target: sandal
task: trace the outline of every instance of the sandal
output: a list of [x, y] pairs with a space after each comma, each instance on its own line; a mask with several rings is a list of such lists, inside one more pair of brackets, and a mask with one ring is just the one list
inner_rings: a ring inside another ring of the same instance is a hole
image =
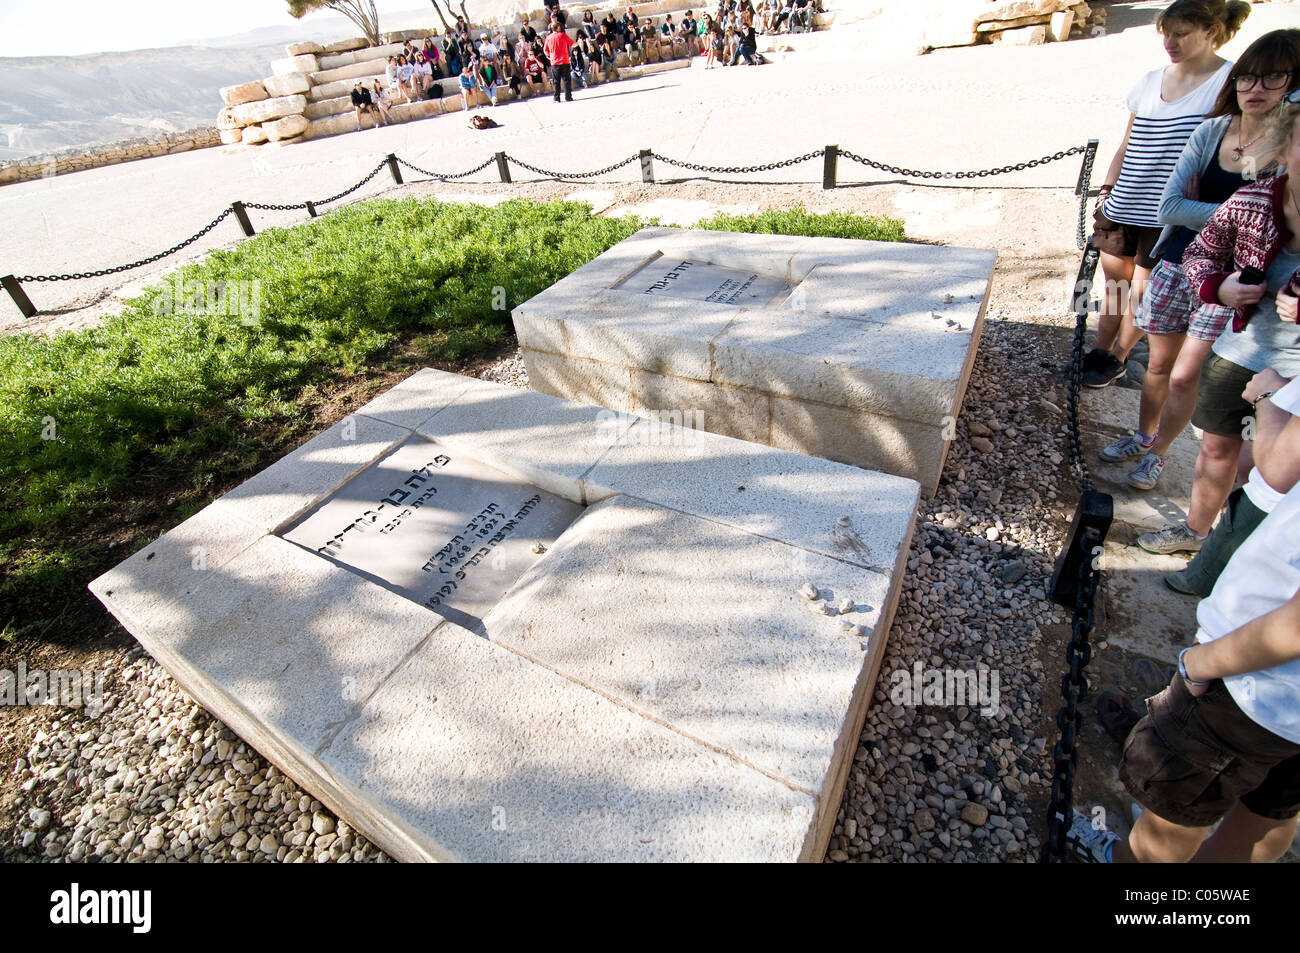
[[1123, 745], [1132, 729], [1142, 719], [1142, 714], [1135, 709], [1125, 695], [1117, 692], [1106, 692], [1099, 696], [1096, 703], [1096, 712], [1099, 724], [1114, 741]]

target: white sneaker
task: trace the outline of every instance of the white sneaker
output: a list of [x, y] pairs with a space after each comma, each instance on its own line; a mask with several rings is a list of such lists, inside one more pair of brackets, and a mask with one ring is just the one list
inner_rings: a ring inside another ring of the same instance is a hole
[[1190, 530], [1186, 523], [1182, 522], [1152, 533], [1143, 534], [1137, 538], [1137, 545], [1145, 551], [1155, 554], [1170, 554], [1182, 552], [1195, 553], [1201, 549], [1205, 541]]
[[1165, 458], [1152, 452], [1147, 452], [1136, 469], [1129, 474], [1127, 480], [1130, 486], [1143, 490], [1149, 490], [1154, 488], [1165, 464]]
[[1066, 842], [1071, 848], [1077, 860], [1087, 863], [1112, 863], [1113, 844], [1120, 839], [1117, 835], [1103, 828], [1096, 828], [1089, 817], [1074, 809], [1072, 823], [1066, 834]]
[[1099, 451], [1099, 457], [1103, 460], [1111, 462], [1119, 462], [1142, 456], [1148, 452], [1148, 446], [1143, 444], [1137, 434], [1131, 434], [1110, 444]]

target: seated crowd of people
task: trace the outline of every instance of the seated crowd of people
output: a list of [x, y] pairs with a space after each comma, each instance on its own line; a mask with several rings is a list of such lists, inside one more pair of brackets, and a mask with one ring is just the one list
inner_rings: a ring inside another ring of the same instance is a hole
[[582, 88], [617, 77], [618, 55], [626, 54], [631, 64], [705, 55], [708, 66], [760, 63], [757, 35], [811, 30], [821, 0], [721, 0], [713, 14], [686, 11], [677, 23], [670, 13], [658, 24], [653, 17], [639, 17], [630, 5], [620, 18], [612, 11], [600, 21], [587, 9], [569, 37], [568, 13], [557, 0], [545, 0], [548, 22], [545, 36], [527, 22], [512, 39], [498, 27], [493, 35], [481, 31], [475, 42], [468, 23], [458, 15], [454, 30], [418, 45], [407, 40], [401, 53], [389, 57], [384, 83], [357, 81], [351, 95], [359, 130], [363, 115], [371, 115], [376, 127], [393, 122], [392, 106], [443, 97], [442, 80], [453, 80], [467, 110], [478, 106], [480, 90], [496, 107], [499, 87], [508, 86], [517, 98], [527, 98], [535, 93], [550, 94], [559, 102], [562, 89], [571, 100], [572, 86]]

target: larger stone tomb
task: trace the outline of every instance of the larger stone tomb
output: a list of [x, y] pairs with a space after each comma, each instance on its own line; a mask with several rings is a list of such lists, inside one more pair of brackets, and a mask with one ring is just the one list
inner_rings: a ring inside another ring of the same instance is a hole
[[651, 227], [639, 231], [511, 311], [532, 387], [541, 392], [637, 413], [651, 410], [699, 412], [706, 430], [919, 480], [928, 493], [936, 489], [980, 339], [996, 251], [912, 244]]
[[[562, 860], [818, 860], [829, 840], [896, 605], [920, 488], [909, 480], [464, 377], [425, 369], [396, 386], [144, 548], [90, 585], [98, 598], [195, 699], [318, 798], [399, 860], [481, 861]], [[434, 602], [450, 578], [460, 584]]]

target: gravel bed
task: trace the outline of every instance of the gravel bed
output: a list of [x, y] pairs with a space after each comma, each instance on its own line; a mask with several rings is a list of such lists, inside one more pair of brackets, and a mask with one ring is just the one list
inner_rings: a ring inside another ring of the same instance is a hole
[[[1065, 524], [1049, 515], [1060, 488], [1067, 485], [1059, 394], [1040, 391], [1045, 375], [1025, 373], [1038, 364], [1042, 327], [993, 320], [991, 313], [940, 489], [933, 500], [923, 500], [897, 615], [827, 856], [829, 860], [957, 861], [1026, 860], [1036, 856], [1045, 782], [1050, 778], [1048, 723], [1038, 693], [1057, 673], [1044, 673], [1039, 656], [1045, 626], [1067, 623], [1066, 614], [1040, 597]], [[314, 799], [195, 703], [140, 647], [110, 658], [105, 674], [106, 710], [94, 720], [79, 710], [63, 710], [13, 767], [20, 780], [13, 812], [22, 818], [11, 843], [3, 846], [4, 860], [132, 861], [383, 862], [391, 859]], [[927, 668], [970, 670], [985, 666], [999, 674], [1000, 712], [987, 717], [973, 707], [903, 706], [890, 701], [891, 673], [920, 662]], [[523, 361], [514, 353], [481, 372], [482, 379], [527, 387]]]

